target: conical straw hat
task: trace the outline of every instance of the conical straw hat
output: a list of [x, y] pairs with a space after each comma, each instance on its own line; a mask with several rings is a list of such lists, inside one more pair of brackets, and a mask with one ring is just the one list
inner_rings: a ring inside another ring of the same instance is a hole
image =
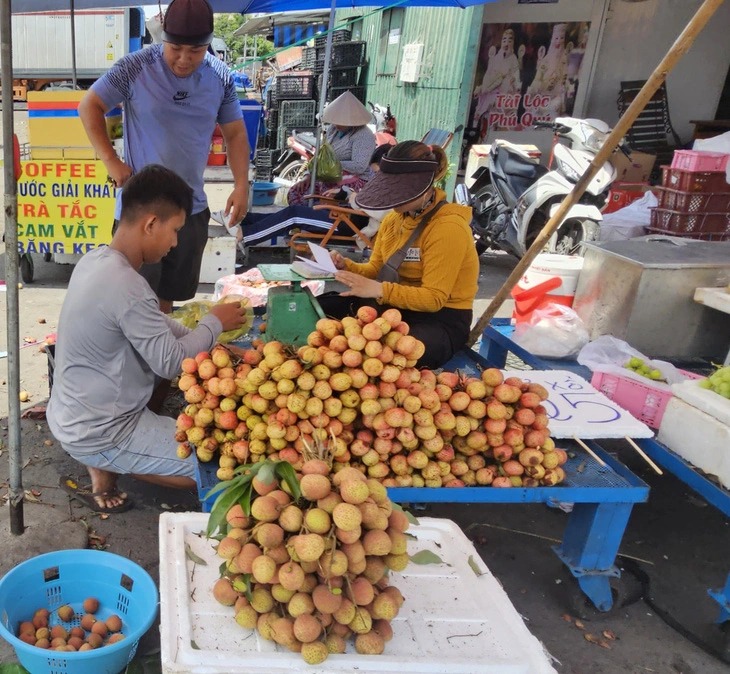
[[372, 122], [372, 117], [365, 107], [350, 91], [346, 91], [326, 107], [322, 118], [325, 123], [334, 124], [340, 126], [362, 126]]

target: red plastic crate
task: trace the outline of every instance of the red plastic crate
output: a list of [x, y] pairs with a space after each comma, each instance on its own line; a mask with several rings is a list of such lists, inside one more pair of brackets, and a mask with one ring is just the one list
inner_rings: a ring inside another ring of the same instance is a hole
[[726, 179], [726, 175], [724, 171], [707, 172], [695, 172], [682, 169], [677, 169], [666, 166], [662, 166], [662, 171], [663, 175], [662, 182], [663, 187], [689, 192], [701, 192], [730, 193], [730, 185]]
[[[610, 373], [594, 372], [591, 382], [592, 386], [648, 426], [654, 429], [659, 428], [666, 407], [673, 394], [656, 386], [647, 379], [647, 383], [639, 382], [624, 376]], [[702, 376], [682, 370], [683, 374], [692, 379], [702, 379]]]
[[725, 171], [730, 155], [722, 153], [710, 152], [691, 150], [675, 150], [672, 163], [670, 168], [685, 170], [695, 172], [706, 172]]
[[730, 235], [730, 212], [720, 213], [685, 213], [658, 208], [654, 208], [651, 213], [651, 227], [669, 233], [692, 233]]
[[730, 192], [725, 194], [721, 193], [689, 192], [662, 187], [652, 188], [657, 194], [659, 202], [659, 208], [684, 213], [721, 213], [730, 211]]

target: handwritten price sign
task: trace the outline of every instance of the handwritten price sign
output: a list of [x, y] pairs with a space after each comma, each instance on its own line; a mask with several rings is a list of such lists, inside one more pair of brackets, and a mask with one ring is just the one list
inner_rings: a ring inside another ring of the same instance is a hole
[[570, 371], [550, 370], [548, 371], [505, 371], [505, 377], [514, 376], [543, 386], [549, 391], [549, 399], [543, 403], [550, 421], [550, 434], [556, 438], [571, 438], [575, 436], [584, 439], [621, 438], [628, 436], [634, 438], [644, 438], [653, 437], [653, 431], [594, 388], [584, 379]]

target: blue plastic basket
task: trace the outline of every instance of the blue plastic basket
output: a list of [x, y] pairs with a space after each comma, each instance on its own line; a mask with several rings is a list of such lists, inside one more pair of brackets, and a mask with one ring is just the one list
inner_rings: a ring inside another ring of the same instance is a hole
[[[0, 581], [0, 635], [12, 645], [21, 664], [32, 674], [117, 674], [125, 669], [134, 656], [138, 641], [151, 626], [157, 614], [159, 597], [156, 585], [147, 572], [134, 562], [112, 553], [90, 550], [66, 550], [41, 555], [26, 561], [9, 571]], [[78, 613], [83, 615], [82, 601], [90, 597], [98, 599], [100, 606], [96, 614], [98, 619], [105, 620], [114, 613], [121, 617], [125, 639], [112, 645], [94, 650], [81, 652], [60, 652], [42, 649], [25, 643], [15, 636], [21, 622], [30, 620], [37, 609], [46, 608], [50, 611], [49, 626], [60, 624], [69, 629], [80, 624], [78, 616], [70, 622], [62, 622], [55, 611], [63, 605], [69, 605]]]

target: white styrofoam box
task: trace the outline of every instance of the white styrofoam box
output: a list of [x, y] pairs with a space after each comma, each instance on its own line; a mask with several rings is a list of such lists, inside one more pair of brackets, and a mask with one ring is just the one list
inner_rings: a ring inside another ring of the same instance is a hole
[[[350, 642], [346, 654], [332, 655], [318, 667], [307, 666], [299, 655], [260, 638], [254, 630], [243, 630], [234, 620], [233, 608], [221, 606], [211, 595], [221, 561], [204, 535], [209, 515], [201, 513], [163, 513], [160, 519], [160, 620], [162, 669], [164, 674], [287, 674], [300, 671], [321, 674], [430, 674], [557, 674], [539, 641], [530, 633], [496, 578], [491, 574], [464, 533], [450, 520], [423, 518], [408, 531], [418, 538], [409, 542], [409, 553], [431, 549], [446, 563], [420, 566], [411, 564], [404, 573], [390, 573], [391, 583], [400, 589], [406, 600], [393, 625], [394, 636], [381, 656], [359, 656]], [[208, 563], [204, 566], [195, 563], [186, 556], [185, 546]], [[469, 564], [470, 556], [482, 573], [478, 577]]]
[[666, 407], [659, 430], [657, 439], [683, 458], [707, 473], [717, 476], [723, 486], [730, 489], [730, 427], [712, 416], [676, 397], [672, 397]]
[[672, 385], [672, 393], [677, 397], [715, 418], [726, 425], [730, 426], [730, 401], [712, 390], [701, 388], [698, 384], [698, 380], [689, 380], [681, 383]]
[[221, 277], [235, 273], [236, 246], [237, 246], [235, 237], [229, 236], [221, 236], [217, 237], [209, 237], [204, 252], [202, 260], [199, 283], [214, 283]]

